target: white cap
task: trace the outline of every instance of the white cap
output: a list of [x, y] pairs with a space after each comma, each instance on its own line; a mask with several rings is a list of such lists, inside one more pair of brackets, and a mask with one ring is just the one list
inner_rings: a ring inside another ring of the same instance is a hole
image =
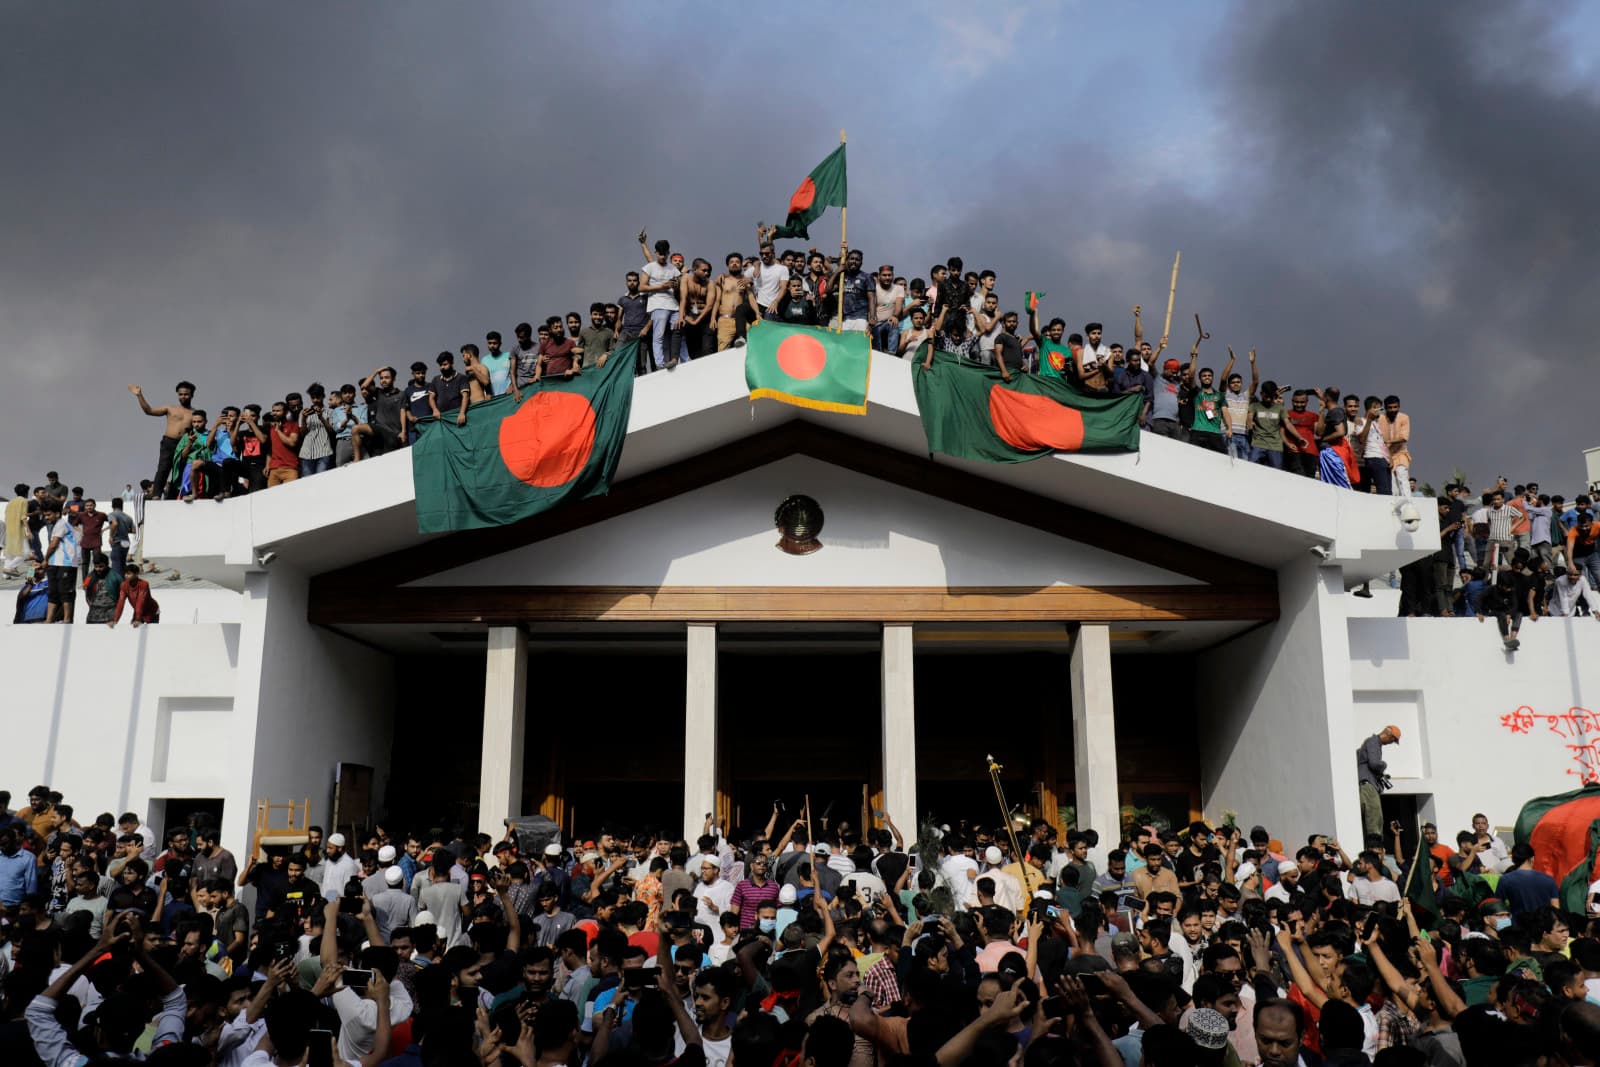
[[378, 851], [378, 861], [382, 864], [391, 864], [397, 859], [397, 852], [394, 846], [390, 845], [383, 845]]
[[997, 846], [991, 845], [985, 851], [984, 857], [986, 862], [993, 866], [999, 865], [1003, 858], [1003, 854]]
[[1049, 901], [1055, 899], [1055, 894], [1050, 890], [1041, 888], [1033, 893], [1034, 900], [1042, 900]]
[[328, 845], [342, 847], [346, 845], [346, 838], [342, 833], [336, 832], [327, 837], [326, 842]]
[[1254, 863], [1247, 861], [1239, 866], [1235, 873], [1235, 885], [1241, 885], [1256, 873], [1257, 869]]
[[384, 872], [385, 881], [389, 886], [394, 887], [400, 886], [403, 882], [404, 878], [403, 872], [399, 866], [390, 866]]
[[815, 854], [827, 856], [832, 854], [832, 850], [830, 845], [824, 842], [818, 842], [814, 847]]
[[428, 925], [437, 925], [437, 920], [431, 911], [421, 910], [415, 917], [412, 922], [412, 927]]
[[1285, 860], [1278, 863], [1277, 871], [1280, 876], [1287, 873], [1298, 870], [1298, 866], [1295, 861]]
[[797, 896], [797, 890], [792, 884], [785, 884], [780, 889], [778, 899], [780, 904], [791, 904], [795, 903]]
[[543, 851], [546, 856], [556, 857], [561, 855], [563, 850], [561, 845], [556, 842], [552, 842], [546, 845]]

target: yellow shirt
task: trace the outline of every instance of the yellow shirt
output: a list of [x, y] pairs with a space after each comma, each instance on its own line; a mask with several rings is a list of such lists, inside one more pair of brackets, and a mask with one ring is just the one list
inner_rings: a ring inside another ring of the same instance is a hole
[[27, 500], [23, 497], [17, 497], [7, 502], [5, 510], [5, 527], [4, 550], [0, 554], [8, 558], [25, 556], [27, 547]]

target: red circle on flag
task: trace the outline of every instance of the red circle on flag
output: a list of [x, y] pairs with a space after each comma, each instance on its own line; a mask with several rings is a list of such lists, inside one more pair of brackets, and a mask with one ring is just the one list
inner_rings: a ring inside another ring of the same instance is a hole
[[1039, 451], [1044, 449], [1076, 451], [1082, 447], [1085, 431], [1081, 413], [1041, 395], [1020, 393], [997, 383], [990, 388], [989, 405], [991, 421], [998, 436], [1012, 447], [1022, 451]]
[[586, 398], [575, 393], [550, 391], [537, 393], [501, 421], [498, 441], [501, 458], [512, 475], [531, 486], [543, 488], [559, 487], [573, 480], [587, 466], [594, 444], [596, 413]]
[[788, 210], [789, 215], [801, 214], [808, 210], [815, 202], [816, 188], [813, 179], [808, 175], [792, 195]]
[[776, 358], [780, 368], [791, 378], [798, 380], [809, 380], [818, 376], [824, 369], [827, 361], [827, 353], [823, 344], [814, 337], [803, 334], [795, 334], [782, 341], [778, 346]]

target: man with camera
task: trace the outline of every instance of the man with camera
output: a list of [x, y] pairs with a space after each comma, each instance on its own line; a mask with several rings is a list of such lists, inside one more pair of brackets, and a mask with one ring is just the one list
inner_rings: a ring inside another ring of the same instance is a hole
[[1381, 792], [1390, 787], [1386, 771], [1387, 765], [1382, 752], [1383, 746], [1399, 743], [1401, 733], [1399, 727], [1390, 725], [1364, 740], [1357, 753], [1358, 784], [1364, 836], [1382, 833], [1383, 826]]

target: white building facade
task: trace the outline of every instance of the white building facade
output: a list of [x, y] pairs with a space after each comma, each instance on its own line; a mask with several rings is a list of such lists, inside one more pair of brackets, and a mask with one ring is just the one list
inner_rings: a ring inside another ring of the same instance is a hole
[[[247, 845], [259, 802], [310, 799], [312, 822], [334, 823], [335, 781], [370, 780], [370, 791], [341, 793], [340, 823], [427, 827], [455, 820], [498, 834], [504, 818], [539, 810], [586, 837], [603, 825], [679, 826], [693, 840], [709, 812], [720, 825], [760, 830], [775, 802], [891, 819], [909, 834], [922, 815], [995, 817], [983, 757], [994, 751], [1011, 800], [1054, 821], [1070, 815], [1113, 845], [1125, 810], [1263, 823], [1291, 848], [1314, 831], [1360, 841], [1354, 753], [1363, 737], [1392, 722], [1404, 736], [1390, 754], [1392, 816], [1463, 828], [1477, 811], [1506, 826], [1526, 798], [1574, 787], [1599, 766], [1587, 702], [1600, 687], [1600, 627], [1588, 618], [1527, 623], [1515, 658], [1502, 653], [1494, 626], [1468, 620], [1379, 618], [1346, 590], [1438, 549], [1431, 506], [1416, 532], [1406, 532], [1391, 500], [1368, 497], [1145, 434], [1141, 454], [1054, 457], [1008, 467], [927, 456], [907, 363], [874, 353], [869, 414], [858, 418], [747, 401], [741, 352], [727, 352], [637, 382], [626, 447], [612, 492], [508, 527], [425, 538], [417, 534], [409, 455], [390, 455], [224, 503], [147, 505], [146, 556], [219, 587], [198, 593], [154, 585], [164, 618], [158, 627], [8, 626], [0, 631], [0, 664], [14, 683], [0, 782], [18, 796], [39, 782], [63, 791], [85, 821], [99, 811], [139, 810], [159, 829], [198, 807], [220, 812], [226, 845]], [[795, 557], [777, 548], [773, 508], [796, 492], [815, 498], [826, 515], [819, 552]]]

